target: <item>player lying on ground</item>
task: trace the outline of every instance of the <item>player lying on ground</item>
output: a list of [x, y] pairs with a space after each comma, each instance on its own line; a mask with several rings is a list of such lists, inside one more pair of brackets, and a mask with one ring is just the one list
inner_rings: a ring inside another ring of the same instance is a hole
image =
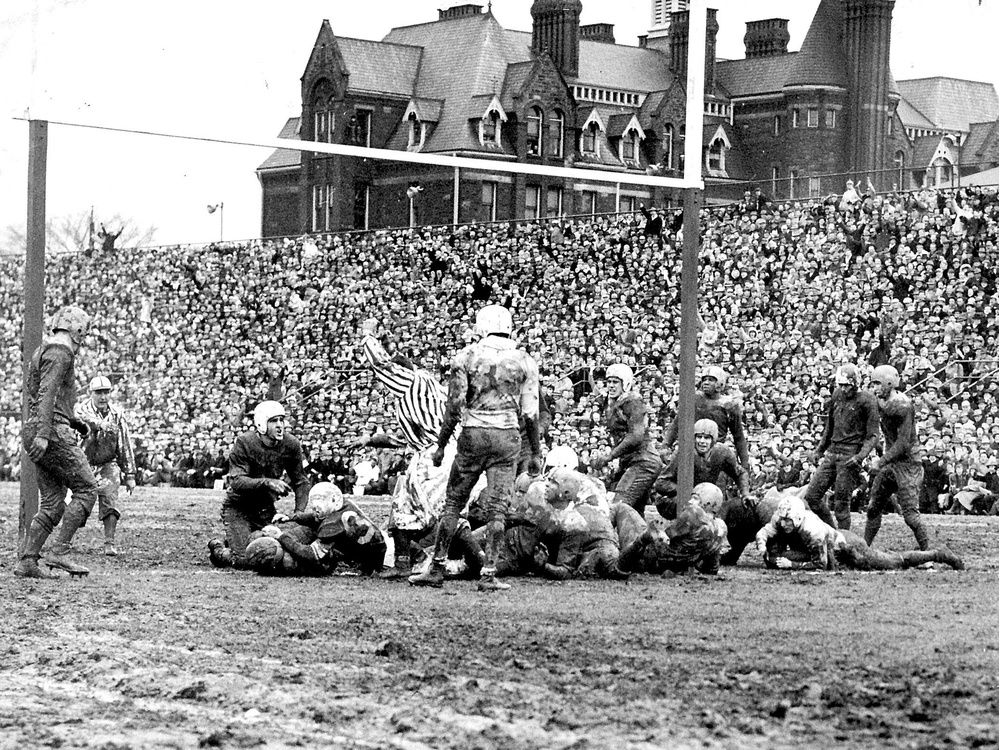
[[931, 562], [940, 562], [958, 570], [964, 569], [964, 563], [959, 557], [945, 547], [939, 549], [898, 553], [873, 549], [858, 535], [847, 530], [839, 532], [824, 522], [813, 512], [808, 510], [802, 498], [792, 495], [784, 495], [772, 519], [757, 535], [757, 545], [764, 557], [765, 565], [771, 568], [833, 570], [839, 565], [856, 570], [895, 570], [914, 567]]
[[[262, 529], [261, 536], [274, 539], [284, 553], [279, 557], [273, 545], [257, 539], [246, 549], [248, 558], [253, 557], [254, 568], [262, 573], [292, 575], [314, 575], [332, 572], [342, 562], [359, 568], [363, 575], [381, 572], [387, 548], [384, 538], [372, 520], [352, 501], [344, 497], [333, 483], [323, 482], [315, 485], [310, 492], [308, 508], [289, 517], [280, 514], [273, 518], [275, 522]], [[270, 560], [265, 552], [268, 548], [273, 556]]]

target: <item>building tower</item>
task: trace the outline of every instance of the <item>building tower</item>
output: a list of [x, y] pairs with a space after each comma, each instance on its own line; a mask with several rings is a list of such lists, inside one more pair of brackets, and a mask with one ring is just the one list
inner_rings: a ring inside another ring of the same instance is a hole
[[891, 25], [894, 0], [844, 0], [844, 45], [848, 74], [846, 168], [861, 178], [868, 176], [880, 190], [888, 183], [883, 173], [877, 171], [886, 168], [886, 148], [891, 107], [889, 62]]
[[576, 77], [579, 71], [579, 58], [580, 16], [583, 8], [580, 0], [534, 0], [530, 11], [533, 19], [532, 34], [532, 49], [537, 52], [547, 52], [564, 76], [569, 78]]

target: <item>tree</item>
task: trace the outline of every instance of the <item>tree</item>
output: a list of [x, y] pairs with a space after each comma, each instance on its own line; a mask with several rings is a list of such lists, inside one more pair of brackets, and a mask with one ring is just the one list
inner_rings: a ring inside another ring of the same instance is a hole
[[[79, 213], [50, 219], [46, 221], [46, 252], [55, 254], [85, 252], [91, 247], [91, 231], [93, 247], [98, 254], [101, 249], [101, 240], [98, 235], [103, 224], [112, 235], [122, 231], [115, 241], [115, 247], [143, 247], [153, 244], [157, 228], [152, 226], [142, 228], [134, 220], [123, 218], [119, 213], [109, 218], [102, 218], [95, 216], [93, 229], [90, 225], [90, 211], [84, 211]], [[7, 226], [0, 241], [0, 254], [23, 254], [26, 248], [26, 232], [23, 224]]]

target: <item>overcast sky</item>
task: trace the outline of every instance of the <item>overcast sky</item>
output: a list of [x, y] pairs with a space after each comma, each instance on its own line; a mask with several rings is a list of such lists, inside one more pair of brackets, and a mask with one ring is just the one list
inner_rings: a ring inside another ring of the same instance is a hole
[[[371, 0], [365, 4], [338, 0], [295, 0], [286, 4], [209, 0], [171, 0], [153, 3], [134, 0], [2, 0], [0, 8], [0, 227], [25, 223], [28, 125], [13, 117], [31, 117], [258, 142], [275, 137], [286, 119], [300, 111], [299, 80], [323, 18], [328, 18], [337, 35], [381, 39], [392, 27], [436, 20], [438, 9], [454, 4], [441, 0]], [[260, 226], [260, 189], [254, 170], [271, 149], [213, 145], [51, 125], [49, 131], [47, 206], [49, 218], [94, 209], [98, 221], [117, 213], [158, 228], [159, 243], [214, 241], [219, 237], [218, 214], [208, 215], [207, 204], [225, 202], [225, 239], [258, 237]], [[892, 33], [892, 67], [896, 79], [941, 75], [1000, 82], [998, 0], [896, 0]], [[745, 21], [773, 17], [789, 18], [790, 50], [798, 50], [819, 0], [717, 0], [719, 57], [742, 58]], [[617, 42], [631, 44], [649, 27], [648, 0], [583, 0], [582, 23], [614, 22]], [[530, 30], [530, 0], [496, 0], [493, 14], [507, 28]]]

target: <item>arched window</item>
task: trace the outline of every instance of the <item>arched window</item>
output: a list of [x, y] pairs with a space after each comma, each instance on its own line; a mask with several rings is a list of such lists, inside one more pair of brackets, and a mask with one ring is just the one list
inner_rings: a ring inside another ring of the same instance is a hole
[[621, 159], [624, 161], [637, 161], [637, 146], [638, 140], [636, 131], [633, 129], [629, 129], [622, 135], [621, 144]]
[[313, 108], [314, 112], [313, 131], [313, 140], [317, 142], [333, 142], [332, 135], [335, 131], [334, 103], [332, 99], [323, 95], [316, 98]]
[[905, 190], [907, 187], [904, 181], [905, 155], [902, 150], [897, 150], [894, 156], [894, 164], [897, 174], [897, 179], [896, 190]]
[[664, 130], [664, 142], [663, 165], [668, 169], [672, 169], [674, 160], [674, 126], [670, 123], [666, 123]]
[[707, 157], [708, 161], [707, 166], [710, 171], [721, 172], [725, 171], [725, 144], [721, 138], [716, 138], [710, 145]]
[[527, 154], [537, 156], [541, 154], [541, 140], [543, 117], [542, 111], [538, 107], [533, 107], [528, 111], [527, 124]]
[[548, 128], [548, 142], [547, 155], [553, 157], [562, 158], [564, 151], [564, 116], [561, 111], [555, 110], [549, 119]]

